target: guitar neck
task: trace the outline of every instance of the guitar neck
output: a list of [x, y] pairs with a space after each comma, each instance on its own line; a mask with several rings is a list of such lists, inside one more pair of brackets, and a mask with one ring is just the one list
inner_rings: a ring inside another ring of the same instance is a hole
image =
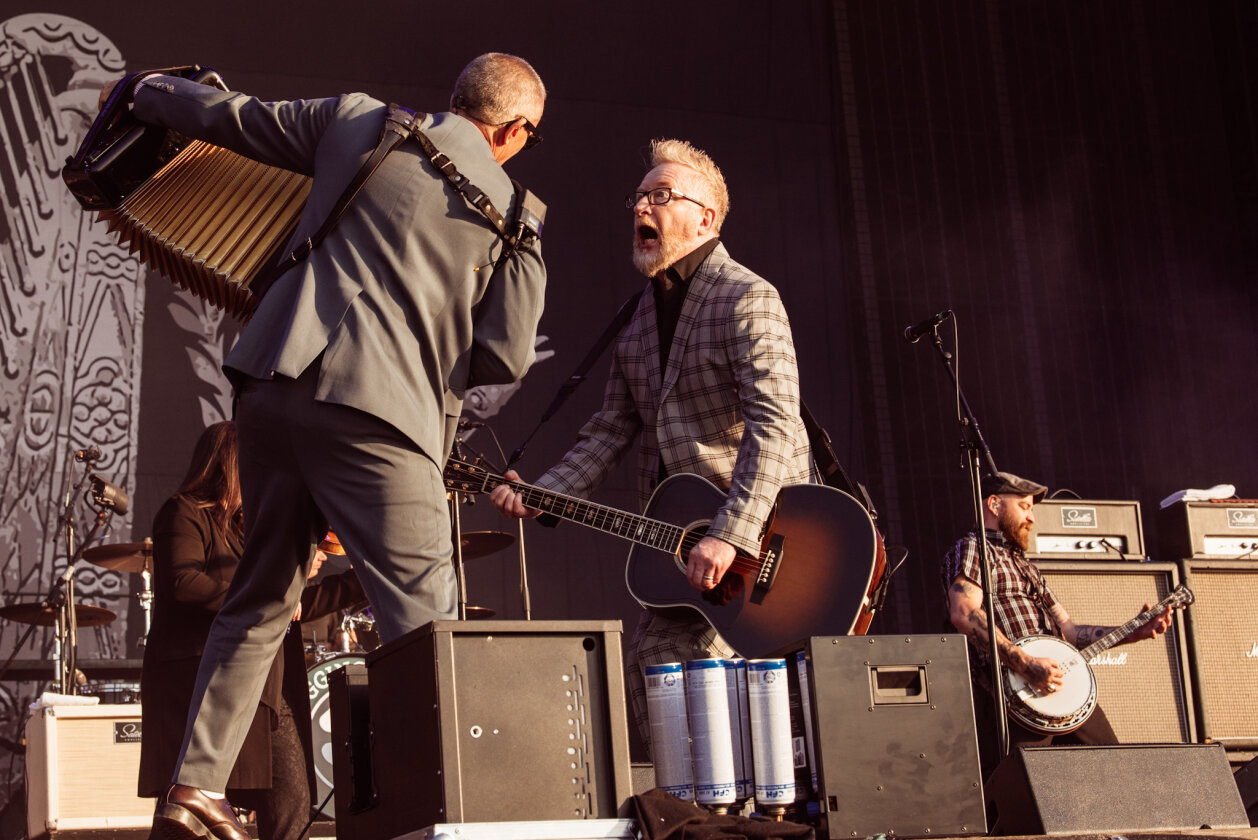
[[1180, 600], [1180, 593], [1176, 591], [1148, 610], [1143, 612], [1124, 624], [1114, 629], [1079, 652], [1085, 661], [1090, 661], [1093, 657], [1123, 641], [1162, 612], [1165, 607]]
[[480, 492], [487, 493], [505, 484], [521, 495], [523, 503], [527, 506], [553, 515], [645, 546], [672, 554], [680, 554], [698, 542], [699, 537], [678, 526], [590, 502], [491, 474], [487, 474]]

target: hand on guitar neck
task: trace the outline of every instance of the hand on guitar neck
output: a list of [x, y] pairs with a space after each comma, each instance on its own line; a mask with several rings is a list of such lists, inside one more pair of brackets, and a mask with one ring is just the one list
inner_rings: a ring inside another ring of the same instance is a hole
[[[689, 552], [686, 559], [686, 578], [692, 587], [701, 592], [715, 590], [734, 561], [737, 553], [733, 545], [716, 537], [704, 536]], [[535, 518], [543, 512], [525, 505], [522, 495], [515, 486], [522, 478], [513, 470], [507, 470], [503, 476], [509, 483], [501, 484], [490, 493], [490, 498], [495, 507], [505, 516], [516, 518]], [[729, 595], [722, 599], [727, 603]]]

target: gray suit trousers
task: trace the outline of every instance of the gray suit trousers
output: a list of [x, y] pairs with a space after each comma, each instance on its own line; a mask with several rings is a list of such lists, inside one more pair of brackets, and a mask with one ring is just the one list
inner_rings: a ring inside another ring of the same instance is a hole
[[319, 368], [318, 360], [296, 379], [251, 380], [241, 389], [237, 415], [246, 539], [242, 560], [206, 644], [189, 713], [189, 721], [175, 782], [222, 792], [257, 706], [267, 672], [297, 607], [317, 543], [330, 525], [346, 548], [371, 603], [381, 640], [388, 641], [434, 620], [456, 618], [457, 603], [448, 508], [440, 468], [393, 426], [357, 409], [314, 400]]

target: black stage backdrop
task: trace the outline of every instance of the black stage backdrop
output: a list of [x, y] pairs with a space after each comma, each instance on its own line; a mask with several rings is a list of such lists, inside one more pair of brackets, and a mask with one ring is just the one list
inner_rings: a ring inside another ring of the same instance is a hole
[[[910, 552], [872, 632], [935, 632], [943, 617], [937, 558], [970, 522], [953, 389], [931, 343], [906, 344], [904, 326], [947, 308], [956, 315], [942, 330], [999, 466], [1091, 499], [1138, 499], [1144, 507], [1147, 545], [1157, 546], [1152, 519], [1159, 500], [1176, 489], [1234, 482], [1242, 495], [1257, 495], [1254, 283], [1258, 262], [1257, 7], [1252, 1], [958, 2], [731, 2], [650, 7], [615, 3], [237, 2], [166, 4], [36, 0], [0, 18], [54, 18], [42, 41], [54, 44], [61, 16], [112, 41], [114, 65], [131, 70], [194, 62], [215, 66], [232, 87], [268, 98], [315, 97], [357, 89], [427, 111], [445, 108], [451, 82], [467, 58], [490, 49], [518, 53], [534, 63], [551, 90], [540, 146], [507, 167], [551, 206], [544, 239], [550, 278], [541, 360], [517, 391], [490, 394], [468, 415], [487, 423], [466, 442], [499, 463], [493, 437], [510, 453], [522, 440], [620, 302], [643, 283], [629, 264], [630, 221], [620, 199], [642, 176], [644, 147], [651, 137], [680, 136], [709, 151], [726, 173], [733, 201], [724, 239], [735, 257], [778, 285], [793, 321], [805, 395], [851, 472], [870, 487], [887, 543]], [[233, 325], [189, 322], [176, 293], [162, 277], [146, 273], [133, 339], [142, 350], [132, 394], [138, 398], [128, 483], [134, 496], [129, 539], [142, 539], [157, 507], [176, 486], [197, 433], [227, 404], [211, 364], [236, 335]], [[574, 526], [545, 529], [524, 526], [533, 618], [636, 620], [638, 609], [623, 586], [624, 543]], [[507, 618], [523, 618], [519, 565], [513, 549], [467, 563], [469, 601]], [[584, 388], [533, 440], [518, 469], [533, 478], [562, 454], [601, 396], [604, 360]], [[6, 181], [6, 302], [20, 297], [18, 202]], [[20, 365], [8, 365], [3, 448], [12, 456], [26, 397]], [[595, 498], [614, 507], [635, 508], [632, 468], [626, 464]], [[514, 530], [482, 501], [461, 511], [467, 530]], [[143, 627], [138, 608], [123, 598], [130, 630], [112, 655], [127, 656]], [[10, 552], [5, 595], [11, 603], [17, 579], [33, 587], [16, 552]], [[69, 74], [54, 56], [43, 63], [54, 88]], [[37, 122], [6, 104], [0, 107], [13, 124]], [[9, 501], [4, 526], [21, 536]]]

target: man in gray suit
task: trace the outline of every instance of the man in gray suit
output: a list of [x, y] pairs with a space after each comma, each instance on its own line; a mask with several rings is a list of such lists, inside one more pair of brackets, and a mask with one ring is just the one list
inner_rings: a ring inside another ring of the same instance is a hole
[[[539, 243], [512, 251], [498, 229], [438, 170], [412, 139], [386, 156], [324, 241], [271, 286], [224, 365], [236, 388], [246, 540], [242, 563], [205, 646], [174, 786], [157, 803], [153, 837], [242, 840], [246, 837], [222, 794], [271, 662], [299, 600], [317, 541], [331, 526], [353, 558], [384, 641], [457, 612], [450, 531], [442, 473], [465, 392], [474, 385], [515, 382], [531, 365], [546, 281]], [[363, 93], [316, 100], [270, 103], [167, 76], [146, 76], [134, 88], [136, 117], [314, 178], [309, 199], [289, 248], [312, 236], [379, 141], [386, 107]], [[449, 112], [424, 116], [419, 127], [435, 147], [509, 219], [518, 197], [500, 164], [537, 142], [546, 89], [530, 64], [514, 56], [490, 53], [472, 61], [457, 79]]]
[[[684, 557], [689, 585], [703, 593], [716, 588], [733, 563], [737, 549], [758, 555], [761, 532], [781, 486], [811, 482], [814, 474], [808, 438], [800, 412], [798, 371], [790, 324], [776, 288], [734, 260], [718, 237], [730, 203], [723, 174], [707, 154], [682, 140], [655, 140], [651, 146], [651, 169], [625, 202], [632, 215], [634, 264], [650, 281], [628, 326], [617, 340], [603, 404], [580, 431], [576, 445], [535, 484], [560, 493], [584, 497], [599, 485], [640, 436], [638, 479], [640, 501], [644, 506], [662, 478], [684, 472], [704, 477], [726, 493], [704, 536]], [[648, 664], [735, 655], [731, 647], [697, 612], [684, 619], [653, 610], [644, 613], [627, 650], [626, 673], [637, 724], [648, 751], [650, 744], [643, 673]], [[505, 483], [491, 493], [495, 506], [508, 517], [537, 516]]]

